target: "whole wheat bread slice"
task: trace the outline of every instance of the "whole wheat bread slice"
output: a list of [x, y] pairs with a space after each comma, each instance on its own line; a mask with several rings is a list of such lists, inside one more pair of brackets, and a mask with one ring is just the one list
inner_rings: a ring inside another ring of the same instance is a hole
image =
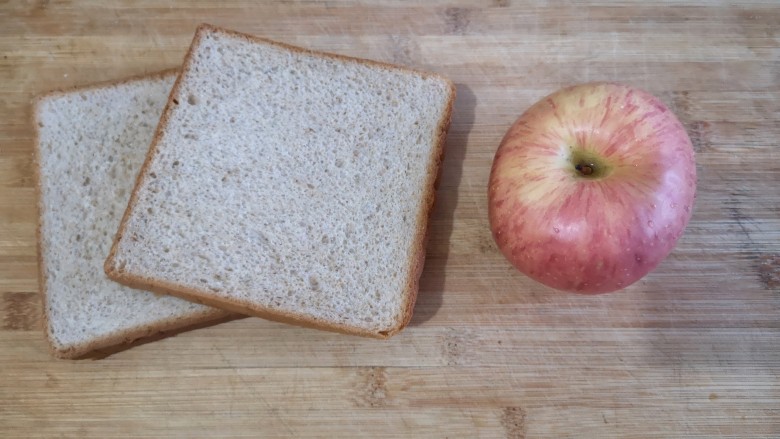
[[40, 285], [43, 298], [46, 335], [54, 355], [64, 358], [79, 357], [96, 350], [114, 347], [144, 337], [225, 318], [229, 313], [168, 296], [159, 296], [149, 292], [134, 290], [109, 280], [103, 270], [103, 264], [163, 108], [177, 73], [168, 71], [153, 75], [47, 94], [37, 99], [34, 106], [39, 202], [39, 220], [38, 233]]
[[385, 338], [401, 330], [411, 317], [425, 254], [425, 234], [455, 91], [452, 82], [440, 76], [355, 58], [314, 52], [202, 24], [197, 31], [143, 167], [104, 269], [111, 278], [128, 285], [163, 292], [241, 313], [344, 333]]

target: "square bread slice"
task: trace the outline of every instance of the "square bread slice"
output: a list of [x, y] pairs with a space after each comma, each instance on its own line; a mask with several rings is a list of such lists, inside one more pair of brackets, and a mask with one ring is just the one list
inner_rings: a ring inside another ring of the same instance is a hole
[[454, 85], [444, 77], [375, 62], [316, 52], [202, 24], [197, 31], [143, 167], [104, 269], [111, 278], [128, 285], [172, 294], [198, 302], [264, 318], [357, 335], [387, 338], [402, 329], [411, 317], [425, 254], [425, 234], [434, 196], [434, 188], [455, 94]]
[[63, 358], [80, 357], [95, 350], [113, 347], [144, 337], [225, 318], [229, 313], [172, 297], [134, 290], [111, 281], [104, 275], [103, 264], [147, 151], [160, 115], [176, 77], [174, 70], [148, 76], [47, 94], [37, 99], [34, 105], [39, 218], [38, 235], [40, 284], [44, 306], [45, 332], [54, 355]]

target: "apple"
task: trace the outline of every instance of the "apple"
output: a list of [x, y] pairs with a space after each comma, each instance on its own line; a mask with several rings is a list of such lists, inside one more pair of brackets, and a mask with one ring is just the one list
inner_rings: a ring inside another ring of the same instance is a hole
[[677, 118], [659, 99], [648, 93], [625, 85], [610, 83], [587, 83], [562, 89], [540, 100], [518, 118], [505, 135], [494, 157], [488, 187], [490, 227], [497, 245], [508, 260], [519, 270], [531, 278], [552, 288], [586, 294], [606, 293], [626, 287], [648, 274], [671, 252], [691, 217], [696, 187], [696, 174], [693, 146], [684, 128]]

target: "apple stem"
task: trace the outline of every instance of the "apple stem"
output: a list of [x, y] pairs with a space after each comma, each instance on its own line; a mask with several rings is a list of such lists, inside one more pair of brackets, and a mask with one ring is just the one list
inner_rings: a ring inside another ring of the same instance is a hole
[[602, 179], [609, 175], [612, 170], [609, 162], [603, 157], [593, 152], [585, 150], [581, 148], [570, 147], [572, 150], [569, 157], [569, 161], [574, 170], [574, 174], [578, 177], [593, 180]]
[[586, 164], [580, 163], [575, 166], [575, 169], [584, 175], [587, 176], [591, 175], [594, 171], [594, 164]]

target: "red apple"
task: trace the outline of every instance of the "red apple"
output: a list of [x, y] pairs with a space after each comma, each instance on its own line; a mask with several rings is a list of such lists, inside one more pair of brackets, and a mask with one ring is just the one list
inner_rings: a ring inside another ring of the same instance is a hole
[[587, 294], [611, 292], [632, 284], [654, 269], [672, 250], [691, 217], [696, 185], [694, 153], [689, 137], [678, 119], [660, 100], [648, 93], [628, 86], [609, 83], [590, 83], [562, 89], [542, 99], [521, 115], [504, 137], [494, 157], [488, 188], [490, 222], [494, 239], [505, 256], [515, 267], [533, 279], [553, 288]]

